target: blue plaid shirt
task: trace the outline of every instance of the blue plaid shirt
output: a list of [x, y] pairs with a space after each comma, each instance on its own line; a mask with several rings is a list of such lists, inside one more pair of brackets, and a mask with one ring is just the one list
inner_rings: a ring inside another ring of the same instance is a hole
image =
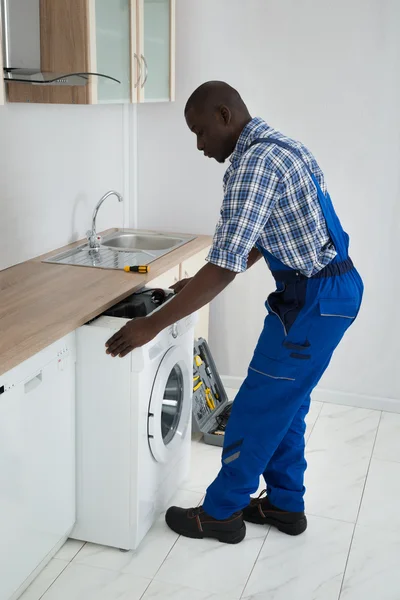
[[328, 234], [326, 223], [319, 203], [316, 189], [305, 166], [295, 154], [277, 145], [259, 144], [249, 147], [255, 139], [270, 136], [288, 143], [299, 151], [325, 193], [326, 187], [323, 174], [312, 154], [302, 144], [284, 136], [258, 118], [254, 118], [242, 131], [233, 154], [230, 159], [231, 163], [224, 176], [224, 198], [219, 222], [216, 229], [212, 247], [207, 260], [216, 265], [238, 273], [246, 271], [248, 255], [255, 245], [264, 248], [287, 266], [299, 271], [309, 277], [315, 274], [332, 261], [337, 254]]

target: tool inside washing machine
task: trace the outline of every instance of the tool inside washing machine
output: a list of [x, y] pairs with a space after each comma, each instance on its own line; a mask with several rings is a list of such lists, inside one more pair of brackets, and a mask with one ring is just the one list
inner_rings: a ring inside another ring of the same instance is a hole
[[172, 298], [175, 294], [173, 290], [154, 289], [146, 288], [133, 294], [104, 313], [104, 315], [109, 316], [132, 319], [141, 317], [145, 317], [150, 314], [160, 306]]

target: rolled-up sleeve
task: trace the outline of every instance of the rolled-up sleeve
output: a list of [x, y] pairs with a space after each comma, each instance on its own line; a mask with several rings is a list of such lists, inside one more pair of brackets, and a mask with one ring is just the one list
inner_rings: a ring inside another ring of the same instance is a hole
[[211, 263], [226, 269], [239, 273], [245, 271], [247, 267], [247, 258], [264, 228], [279, 196], [279, 179], [275, 172], [265, 165], [265, 160], [255, 157], [251, 155], [241, 160], [239, 165], [227, 179], [225, 186], [225, 193], [221, 213], [221, 217], [214, 235], [213, 244], [207, 259]]

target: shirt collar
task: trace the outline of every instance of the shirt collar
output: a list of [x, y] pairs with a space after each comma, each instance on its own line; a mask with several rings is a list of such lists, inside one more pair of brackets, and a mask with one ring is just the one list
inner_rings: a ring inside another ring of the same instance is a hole
[[255, 139], [265, 132], [269, 127], [265, 121], [258, 117], [255, 117], [245, 126], [240, 135], [234, 151], [230, 158], [230, 160], [232, 163], [241, 158], [241, 157]]

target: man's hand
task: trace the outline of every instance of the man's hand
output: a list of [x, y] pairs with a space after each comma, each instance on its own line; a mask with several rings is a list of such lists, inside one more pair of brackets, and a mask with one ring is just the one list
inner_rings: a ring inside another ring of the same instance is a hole
[[181, 286], [177, 295], [158, 310], [143, 318], [138, 318], [128, 322], [122, 329], [109, 339], [106, 345], [108, 355], [124, 357], [135, 348], [140, 347], [149, 342], [167, 327], [192, 314], [207, 304], [212, 300], [234, 280], [236, 273], [208, 263], [191, 279], [176, 283], [176, 287]]
[[112, 355], [113, 357], [118, 356], [122, 359], [134, 349], [142, 346], [156, 337], [159, 332], [151, 319], [145, 317], [141, 317], [130, 321], [118, 332], [111, 337], [106, 343], [107, 353]]
[[170, 287], [172, 288], [177, 295], [193, 278], [194, 277], [191, 278], [186, 278], [179, 281]]

